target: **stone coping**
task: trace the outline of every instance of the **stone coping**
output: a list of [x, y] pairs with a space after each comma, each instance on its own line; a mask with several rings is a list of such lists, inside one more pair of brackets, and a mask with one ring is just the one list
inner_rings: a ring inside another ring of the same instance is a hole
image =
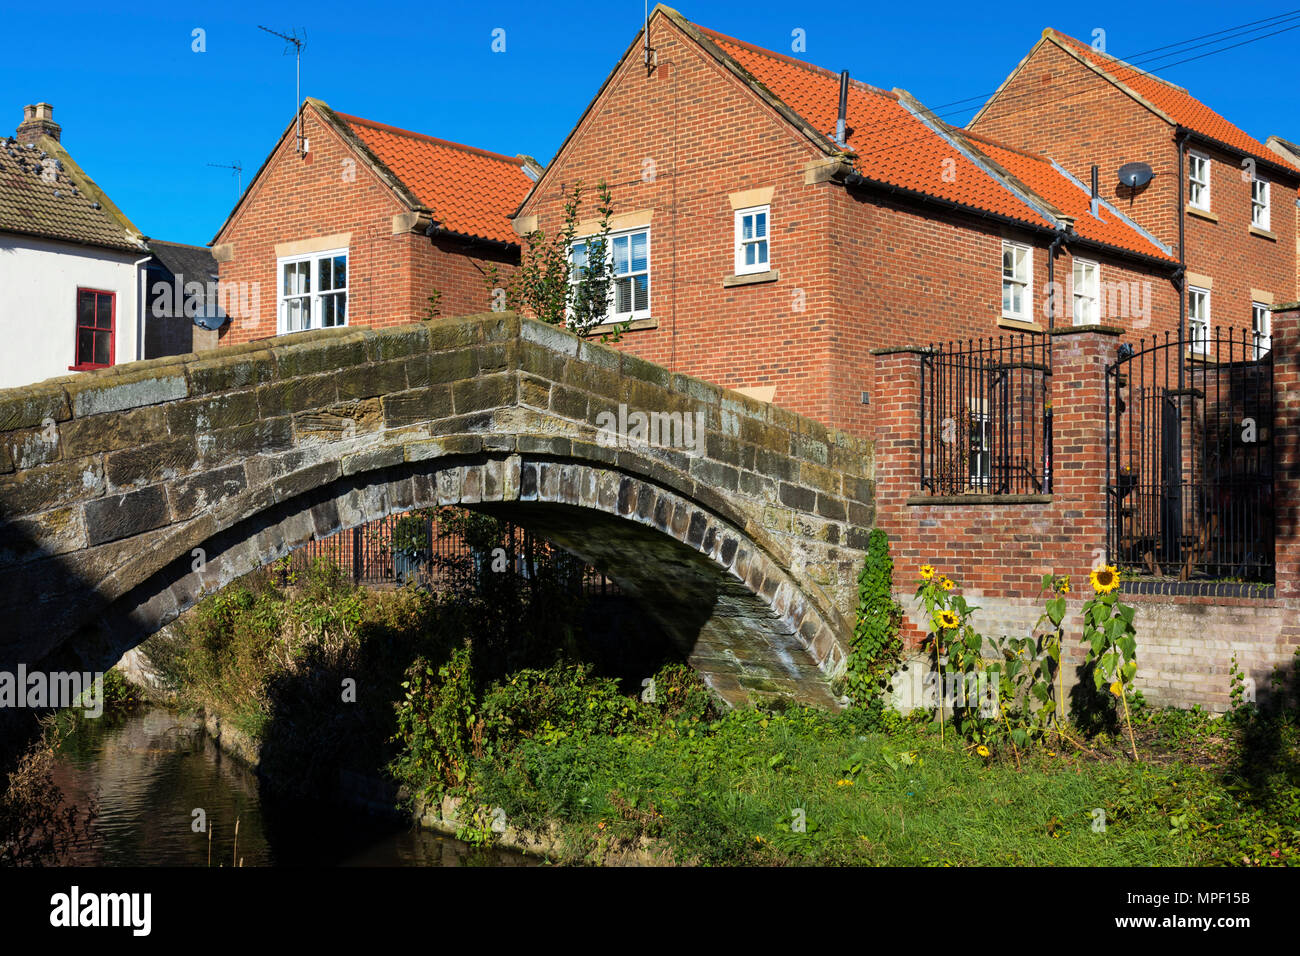
[[957, 495], [910, 495], [906, 500], [907, 506], [920, 506], [935, 505], [939, 506], [966, 505], [1040, 505], [1053, 503], [1054, 495], [1050, 494], [965, 494]]

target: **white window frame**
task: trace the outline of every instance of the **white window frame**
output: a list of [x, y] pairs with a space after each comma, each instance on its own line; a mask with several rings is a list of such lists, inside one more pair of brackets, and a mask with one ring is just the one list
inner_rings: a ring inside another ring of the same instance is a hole
[[1271, 351], [1271, 308], [1264, 303], [1252, 302], [1252, 340], [1254, 348], [1254, 358], [1258, 360]]
[[[652, 236], [649, 226], [640, 226], [634, 228], [612, 231], [606, 236], [606, 260], [610, 268], [610, 291], [606, 317], [601, 324], [612, 324], [628, 321], [651, 318], [652, 270]], [[644, 232], [646, 239], [646, 268], [642, 271], [630, 271], [623, 278], [639, 275], [646, 275], [646, 308], [636, 309], [633, 295], [633, 311], [621, 313], [615, 311], [617, 276], [613, 275], [614, 251], [615, 239], [629, 236], [629, 267], [631, 263], [631, 236]], [[578, 278], [577, 271], [573, 266], [573, 246], [580, 244], [585, 245], [598, 238], [597, 234], [575, 237], [570, 247], [570, 285], [576, 285]]]
[[[1256, 175], [1251, 181], [1251, 224], [1260, 230], [1271, 230], [1271, 189], [1269, 181]], [[1259, 194], [1257, 199], [1257, 189]]]
[[[1100, 324], [1100, 266], [1096, 261], [1074, 259], [1072, 271], [1072, 309], [1073, 325], [1078, 326]], [[1091, 283], [1085, 279], [1082, 292], [1079, 276], [1080, 267], [1091, 271]], [[1080, 298], [1089, 305], [1084, 311], [1088, 314], [1080, 316]]]
[[[1187, 154], [1188, 158], [1188, 167], [1185, 174], [1187, 178], [1188, 189], [1187, 200], [1190, 207], [1210, 212], [1211, 206], [1211, 161], [1209, 155], [1190, 149]], [[1199, 187], [1201, 192], [1200, 201], [1193, 197], [1193, 186]], [[1193, 174], [1193, 169], [1199, 164], [1202, 175], [1200, 178]]]
[[[276, 279], [277, 311], [277, 335], [283, 335], [323, 328], [319, 323], [322, 314], [321, 301], [325, 296], [342, 297], [344, 304], [344, 322], [328, 328], [346, 327], [350, 322], [350, 314], [347, 306], [349, 295], [351, 272], [350, 254], [346, 247], [277, 258]], [[345, 260], [345, 283], [342, 289], [320, 290], [320, 262], [340, 256]], [[284, 290], [284, 272], [286, 266], [304, 262], [310, 263], [310, 291], [298, 294], [286, 294]], [[292, 299], [307, 299], [310, 310], [308, 325], [302, 329], [288, 330], [288, 302]]]
[[[738, 276], [755, 274], [771, 271], [771, 231], [772, 221], [770, 204], [766, 204], [734, 210], [734, 274]], [[764, 216], [764, 231], [762, 236], [745, 240], [743, 233], [744, 219], [748, 217], [757, 217], [760, 213]], [[757, 256], [754, 264], [745, 263], [747, 247], [752, 246], [759, 247], [760, 243], [765, 247], [765, 256], [760, 260]]]
[[[1002, 244], [1002, 257], [1001, 261], [1002, 277], [1002, 317], [1016, 321], [1033, 322], [1032, 292], [1033, 286], [1033, 248], [1025, 244], [1004, 240]], [[1022, 280], [1013, 275], [1009, 277], [1006, 272], [1005, 258], [1008, 250], [1017, 250], [1023, 252], [1024, 270], [1024, 279]], [[1022, 295], [1022, 308], [1019, 313], [1007, 309], [1007, 291], [1009, 286], [1020, 286]]]
[[[1189, 351], [1198, 355], [1208, 355], [1212, 336], [1211, 290], [1189, 286], [1187, 292], [1187, 330]], [[1194, 325], [1193, 302], [1203, 301], [1204, 315], [1195, 317], [1196, 325]], [[1203, 325], [1203, 336], [1197, 336], [1196, 331], [1197, 325]]]

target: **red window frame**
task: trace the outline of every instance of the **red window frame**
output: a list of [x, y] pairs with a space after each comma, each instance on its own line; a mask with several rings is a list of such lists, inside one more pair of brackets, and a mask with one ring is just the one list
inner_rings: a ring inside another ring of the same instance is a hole
[[[116, 292], [90, 288], [78, 287], [76, 302], [74, 344], [74, 364], [69, 366], [69, 370], [80, 371], [110, 367], [115, 364], [116, 312]], [[80, 340], [83, 329], [101, 333], [105, 331], [109, 332], [109, 359], [106, 364], [82, 360], [80, 349]], [[98, 325], [82, 326], [80, 316], [80, 307], [83, 295], [91, 295], [95, 297], [94, 316], [98, 316], [98, 301], [100, 297], [107, 297], [110, 301], [110, 310], [109, 327], [105, 329]]]

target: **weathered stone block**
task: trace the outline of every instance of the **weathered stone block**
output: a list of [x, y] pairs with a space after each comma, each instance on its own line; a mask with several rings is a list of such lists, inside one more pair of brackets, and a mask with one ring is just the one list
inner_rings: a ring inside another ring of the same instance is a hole
[[183, 372], [157, 371], [125, 372], [116, 376], [100, 376], [89, 372], [66, 386], [74, 417], [81, 417], [119, 411], [181, 399], [188, 395], [188, 383]]
[[159, 485], [139, 490], [98, 499], [83, 505], [88, 544], [95, 545], [128, 537], [158, 528], [168, 523], [169, 515], [165, 493]]
[[517, 395], [516, 379], [513, 373], [503, 373], [456, 382], [452, 385], [453, 407], [456, 416], [515, 404]]
[[47, 419], [56, 422], [64, 421], [71, 417], [71, 408], [67, 395], [61, 386], [35, 385], [26, 387], [0, 390], [0, 432], [42, 426]]
[[337, 400], [336, 375], [329, 374], [274, 382], [260, 387], [256, 391], [260, 415], [265, 418], [321, 408], [335, 404]]
[[244, 491], [248, 484], [243, 464], [236, 464], [222, 468], [218, 468], [190, 478], [173, 481], [167, 487], [172, 516], [177, 520], [186, 520]]
[[326, 372], [335, 373], [352, 366], [368, 363], [367, 338], [362, 332], [353, 331], [340, 334], [331, 329], [329, 338], [305, 341], [296, 336], [289, 336], [286, 344], [272, 347], [280, 379], [286, 379]]
[[105, 473], [112, 491], [173, 479], [193, 472], [201, 466], [201, 456], [193, 439], [188, 437], [122, 450], [108, 454], [105, 459]]
[[338, 394], [340, 399], [350, 399], [369, 398], [407, 390], [407, 361], [401, 360], [381, 363], [347, 368], [337, 375]]

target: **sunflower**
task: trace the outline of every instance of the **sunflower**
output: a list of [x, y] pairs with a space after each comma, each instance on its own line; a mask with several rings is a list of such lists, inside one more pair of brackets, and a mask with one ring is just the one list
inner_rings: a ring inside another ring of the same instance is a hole
[[933, 566], [926, 564], [921, 567], [920, 571], [920, 575], [923, 580], [929, 580], [933, 577], [935, 570]]
[[935, 617], [935, 621], [941, 628], [952, 629], [958, 627], [960, 622], [956, 613], [950, 610], [940, 610]]
[[986, 758], [990, 756], [990, 752], [987, 746], [980, 744], [976, 749], [976, 753], [980, 756]]
[[953, 582], [946, 577], [943, 577], [940, 582], [942, 588], [947, 591], [953, 590], [955, 586]]
[[1119, 579], [1117, 568], [1113, 565], [1106, 565], [1091, 572], [1089, 578], [1094, 591], [1099, 594], [1108, 594], [1119, 587]]

